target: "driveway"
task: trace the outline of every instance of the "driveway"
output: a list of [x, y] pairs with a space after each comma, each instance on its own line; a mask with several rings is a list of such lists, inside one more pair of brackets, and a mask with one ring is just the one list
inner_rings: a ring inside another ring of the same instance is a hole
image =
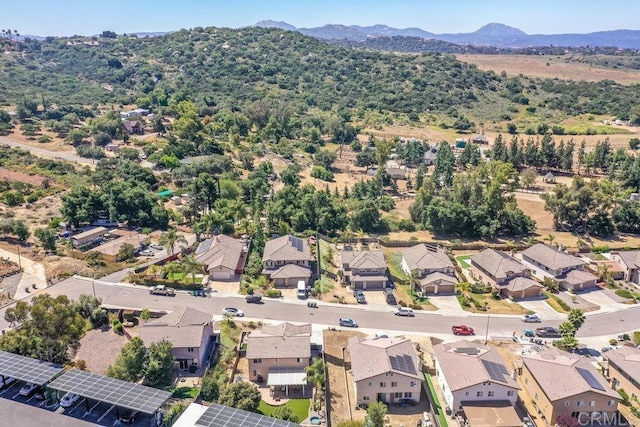
[[428, 298], [429, 301], [438, 308], [437, 314], [447, 315], [451, 315], [464, 316], [472, 314], [462, 309], [455, 295], [448, 295], [444, 296], [440, 295], [429, 295]]
[[558, 312], [554, 309], [542, 298], [543, 297], [539, 298], [524, 300], [519, 300], [518, 303], [519, 305], [528, 310], [535, 312], [541, 319], [546, 320], [563, 320], [566, 316]]
[[600, 289], [597, 289], [592, 291], [577, 294], [580, 295], [579, 296], [590, 303], [598, 305], [601, 308], [593, 312], [600, 313], [618, 311], [627, 308], [627, 306], [619, 303], [614, 300], [608, 296], [606, 292]]

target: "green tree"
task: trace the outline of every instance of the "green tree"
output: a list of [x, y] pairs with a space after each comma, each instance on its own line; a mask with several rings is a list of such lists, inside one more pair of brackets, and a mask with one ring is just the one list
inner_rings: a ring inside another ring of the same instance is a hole
[[316, 152], [313, 157], [314, 165], [323, 167], [326, 169], [330, 169], [331, 165], [336, 161], [337, 155], [336, 153], [328, 150], [321, 150]]
[[143, 341], [138, 337], [133, 337], [130, 341], [123, 346], [119, 355], [113, 365], [110, 365], [107, 369], [106, 375], [110, 377], [126, 381], [137, 382], [144, 376], [148, 361], [148, 355]]
[[172, 372], [175, 360], [172, 354], [173, 347], [172, 343], [166, 340], [152, 343], [149, 347], [148, 354], [148, 364], [146, 370], [146, 379], [152, 387], [170, 385], [172, 380]]
[[365, 425], [368, 427], [384, 427], [385, 423], [385, 419], [387, 412], [387, 407], [384, 403], [380, 402], [373, 402], [368, 406], [366, 419], [365, 420]]
[[312, 364], [305, 368], [306, 378], [307, 381], [313, 383], [315, 387], [315, 393], [319, 394], [320, 390], [322, 390], [325, 384], [326, 379], [325, 372], [325, 368], [323, 360], [319, 358], [314, 358]]
[[453, 181], [455, 162], [455, 158], [449, 144], [445, 142], [442, 142], [436, 156], [435, 166], [433, 175], [433, 179], [438, 187], [451, 187]]
[[168, 248], [172, 256], [175, 248], [175, 246], [180, 243], [187, 245], [187, 241], [183, 235], [177, 233], [176, 229], [170, 229], [161, 235], [159, 240], [160, 244]]
[[528, 169], [524, 171], [523, 171], [520, 176], [520, 182], [522, 186], [522, 187], [526, 189], [531, 187], [536, 181], [538, 174], [532, 170]]
[[135, 255], [135, 249], [133, 245], [129, 243], [124, 243], [119, 249], [118, 253], [116, 257], [116, 260], [120, 262], [124, 261], [128, 261], [134, 259]]
[[182, 258], [180, 262], [180, 267], [186, 276], [191, 276], [191, 283], [195, 283], [195, 274], [203, 272], [203, 266], [198, 263], [194, 255], [190, 255]]
[[74, 303], [74, 308], [81, 316], [89, 321], [94, 329], [106, 324], [108, 320], [108, 316], [106, 310], [101, 307], [102, 300], [101, 299], [88, 294], [81, 294]]
[[259, 390], [254, 384], [247, 382], [238, 382], [236, 383], [226, 384], [221, 387], [218, 399], [219, 404], [236, 408], [252, 412], [256, 411], [261, 400], [261, 395]]
[[294, 413], [292, 409], [286, 406], [282, 405], [273, 410], [270, 415], [273, 418], [279, 419], [291, 422], [297, 424], [299, 424], [301, 420], [299, 419], [298, 415]]
[[583, 311], [579, 309], [571, 309], [568, 315], [568, 321], [575, 327], [576, 331], [580, 329], [580, 328], [584, 323], [586, 319]]
[[352, 230], [362, 230], [368, 232], [374, 231], [380, 226], [380, 213], [377, 205], [375, 201], [370, 199], [366, 199], [360, 203], [352, 213], [349, 219], [349, 223]]
[[55, 251], [56, 247], [57, 236], [55, 230], [48, 228], [39, 228], [34, 231], [34, 234], [43, 248], [48, 251]]
[[66, 296], [51, 297], [48, 293], [34, 296], [30, 304], [19, 302], [5, 312], [5, 319], [17, 328], [8, 332], [0, 338], [0, 349], [50, 362], [62, 364], [75, 354], [80, 346], [80, 339], [85, 333], [85, 321], [75, 309], [72, 301]]

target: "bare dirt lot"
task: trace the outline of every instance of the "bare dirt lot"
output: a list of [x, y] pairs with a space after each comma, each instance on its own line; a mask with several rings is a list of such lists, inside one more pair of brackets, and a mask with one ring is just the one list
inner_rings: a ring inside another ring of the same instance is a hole
[[34, 186], [39, 186], [43, 183], [46, 178], [42, 176], [38, 175], [30, 175], [25, 173], [14, 171], [4, 168], [0, 167], [0, 180], [14, 181], [18, 181], [30, 184]]
[[81, 340], [81, 346], [73, 361], [84, 360], [89, 371], [98, 374], [104, 375], [109, 365], [113, 364], [120, 352], [120, 350], [128, 341], [125, 336], [114, 333], [111, 328], [89, 330]]
[[547, 55], [542, 56], [528, 55], [456, 55], [457, 60], [477, 65], [479, 69], [486, 71], [490, 70], [500, 74], [503, 70], [510, 76], [522, 74], [532, 77], [545, 78], [556, 78], [570, 80], [600, 81], [606, 79], [612, 80], [622, 84], [629, 84], [640, 83], [640, 71], [620, 70], [594, 66], [577, 62], [571, 59], [577, 59], [572, 57]]

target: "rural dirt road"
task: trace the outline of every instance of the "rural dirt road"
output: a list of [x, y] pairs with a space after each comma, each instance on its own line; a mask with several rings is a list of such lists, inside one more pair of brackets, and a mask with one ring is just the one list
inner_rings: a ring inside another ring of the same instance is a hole
[[[26, 286], [31, 290], [34, 283], [38, 289], [43, 289], [47, 287], [45, 269], [43, 265], [23, 256], [20, 256], [20, 260], [23, 270], [21, 278], [16, 290], [15, 294], [11, 297], [16, 300], [21, 299], [29, 295], [25, 290]], [[6, 258], [18, 264], [19, 260], [18, 254], [0, 248], [0, 257]]]
[[91, 159], [86, 159], [69, 152], [55, 152], [18, 142], [6, 137], [0, 137], [0, 144], [2, 144], [17, 148], [20, 148], [28, 151], [35, 156], [50, 159], [63, 160], [71, 162], [76, 162], [80, 164], [85, 164], [90, 165], [95, 162]]

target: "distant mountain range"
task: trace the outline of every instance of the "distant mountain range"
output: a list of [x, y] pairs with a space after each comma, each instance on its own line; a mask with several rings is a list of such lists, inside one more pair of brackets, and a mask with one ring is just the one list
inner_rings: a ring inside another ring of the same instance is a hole
[[312, 37], [328, 40], [344, 40], [360, 42], [374, 38], [403, 36], [437, 40], [462, 45], [485, 46], [492, 46], [500, 48], [524, 48], [534, 46], [564, 46], [568, 47], [603, 46], [612, 46], [628, 49], [640, 49], [640, 30], [623, 30], [603, 31], [584, 34], [576, 34], [530, 35], [516, 28], [497, 23], [490, 23], [471, 33], [436, 34], [417, 28], [410, 28], [400, 29], [382, 25], [367, 26], [327, 24], [321, 27], [307, 28], [298, 28], [285, 22], [265, 20], [259, 22], [254, 26], [280, 29], [299, 32]]

